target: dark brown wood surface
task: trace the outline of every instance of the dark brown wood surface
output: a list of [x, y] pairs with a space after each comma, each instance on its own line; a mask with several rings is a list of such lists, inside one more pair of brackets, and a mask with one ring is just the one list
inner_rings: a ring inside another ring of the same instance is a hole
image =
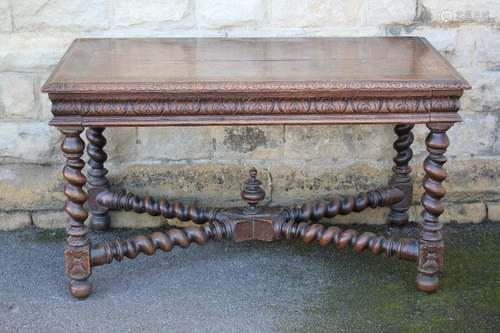
[[[236, 241], [294, 239], [309, 243], [316, 241], [323, 246], [333, 243], [338, 251], [350, 246], [355, 252], [367, 251], [417, 262], [417, 289], [431, 293], [439, 287], [439, 272], [443, 262], [444, 248], [439, 217], [445, 210], [441, 201], [445, 193], [442, 183], [446, 178], [445, 153], [448, 146], [447, 129], [462, 118], [458, 115], [460, 98], [469, 85], [425, 39], [415, 37], [369, 38], [206, 39], [81, 39], [74, 42], [43, 87], [43, 91], [49, 93], [54, 117], [50, 123], [58, 127], [64, 136], [61, 147], [66, 160], [64, 169], [68, 241], [65, 251], [66, 269], [70, 279], [70, 293], [77, 298], [86, 298], [92, 291], [91, 277], [93, 267], [129, 258], [134, 259], [141, 253], [152, 255], [159, 249], [169, 252], [175, 245], [186, 249], [192, 242], [203, 246], [208, 240], [231, 239]], [[227, 209], [204, 207], [165, 198], [140, 197], [123, 190], [113, 190], [107, 177], [104, 128], [116, 126], [228, 125], [287, 124], [359, 124], [395, 123], [394, 166], [388, 188], [371, 190], [354, 195], [337, 196], [292, 207], [273, 208], [258, 206], [265, 196], [255, 169], [251, 169], [240, 195], [248, 207]], [[426, 140], [428, 155], [424, 162], [423, 195], [421, 201], [423, 207], [421, 228], [418, 238], [399, 239], [320, 225], [319, 220], [362, 211], [368, 208], [391, 207], [388, 222], [393, 225], [407, 225], [413, 189], [410, 164], [412, 156], [413, 124], [426, 123], [430, 132]], [[202, 227], [174, 228], [124, 240], [91, 244], [87, 236], [86, 219], [91, 212], [91, 228], [103, 231], [109, 227], [108, 210], [121, 210], [197, 223]], [[89, 166], [86, 177], [83, 172], [85, 142], [80, 136], [87, 126]], [[84, 188], [88, 180], [88, 194]]]
[[227, 125], [252, 124], [310, 124], [403, 123], [456, 122], [462, 120], [458, 114], [460, 95], [470, 86], [437, 51], [424, 39], [416, 37], [367, 37], [363, 38], [252, 38], [230, 39], [202, 38], [78, 39], [73, 43], [42, 89], [52, 101], [53, 126], [70, 126], [108, 127], [113, 126]]
[[425, 39], [412, 37], [397, 38], [391, 37], [371, 38], [300, 38], [190, 39], [149, 38], [145, 39], [79, 39], [74, 42], [44, 87], [45, 92], [157, 91], [161, 92], [172, 91], [206, 92], [233, 91], [241, 92], [270, 90], [293, 91], [380, 89], [384, 90], [405, 89], [465, 89], [469, 85]]

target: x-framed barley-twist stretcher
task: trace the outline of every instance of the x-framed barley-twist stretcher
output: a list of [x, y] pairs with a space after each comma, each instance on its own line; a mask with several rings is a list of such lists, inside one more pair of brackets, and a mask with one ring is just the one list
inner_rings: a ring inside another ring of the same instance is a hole
[[[337, 249], [351, 247], [355, 252], [367, 251], [416, 262], [418, 290], [434, 292], [439, 286], [438, 274], [443, 261], [444, 247], [439, 219], [444, 210], [441, 200], [446, 193], [442, 184], [447, 175], [444, 166], [448, 139], [446, 131], [462, 118], [458, 115], [460, 97], [469, 85], [424, 38], [388, 38], [198, 39], [79, 39], [72, 44], [42, 89], [49, 94], [54, 116], [50, 123], [61, 131], [64, 137], [61, 147], [66, 160], [64, 170], [68, 237], [65, 256], [70, 293], [77, 298], [85, 298], [93, 291], [89, 278], [94, 267], [127, 258], [134, 259], [141, 253], [151, 255], [157, 250], [170, 251], [175, 245], [185, 249], [193, 242], [203, 246], [207, 241], [225, 238], [240, 241], [256, 239], [266, 241], [284, 239], [335, 245]], [[376, 189], [354, 195], [338, 196], [290, 207], [260, 207], [258, 203], [266, 196], [252, 168], [240, 196], [248, 203], [247, 208], [215, 209], [159, 198], [141, 197], [125, 191], [112, 189], [107, 179], [104, 128], [119, 126], [263, 125], [267, 124], [295, 125], [300, 124], [393, 124], [397, 138], [394, 144], [396, 155], [391, 177], [386, 188]], [[387, 222], [396, 225], [407, 225], [412, 193], [412, 180], [409, 162], [412, 157], [413, 124], [426, 124], [430, 131], [425, 142], [428, 154], [423, 164], [425, 173], [421, 203], [423, 207], [419, 236], [415, 239], [398, 239], [321, 225], [320, 220], [376, 207], [391, 207]], [[99, 230], [108, 229], [110, 210], [122, 210], [195, 222], [200, 227], [170, 228], [129, 239], [100, 243], [90, 243], [86, 222], [90, 210], [90, 227]], [[85, 177], [83, 170], [85, 144], [80, 135], [86, 128], [88, 167]]]

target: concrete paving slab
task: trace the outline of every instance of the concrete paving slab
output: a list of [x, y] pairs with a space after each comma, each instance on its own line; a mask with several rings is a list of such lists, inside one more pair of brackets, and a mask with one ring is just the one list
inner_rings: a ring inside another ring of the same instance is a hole
[[[226, 241], [215, 242], [203, 247], [194, 245], [185, 250], [178, 248], [169, 253], [157, 252], [156, 256], [139, 258], [96, 268], [92, 277], [95, 292], [85, 301], [75, 301], [67, 293], [62, 253], [64, 233], [34, 229], [0, 233], [0, 332], [283, 332], [333, 332], [478, 331], [493, 332], [500, 327], [500, 224], [489, 224], [471, 226], [446, 226], [447, 253], [442, 290], [433, 295], [425, 295], [414, 290], [415, 264], [365, 254], [356, 254], [348, 250], [338, 254], [334, 249], [288, 242], [264, 243], [260, 242], [234, 243]], [[125, 238], [140, 231], [121, 231], [93, 235], [94, 240]], [[397, 236], [406, 235], [407, 230], [390, 230]], [[382, 227], [371, 227], [370, 231], [383, 232]]]

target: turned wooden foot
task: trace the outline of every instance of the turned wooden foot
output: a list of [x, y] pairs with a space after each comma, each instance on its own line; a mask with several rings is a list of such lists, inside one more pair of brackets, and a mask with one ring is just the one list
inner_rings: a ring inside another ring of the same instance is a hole
[[437, 275], [431, 276], [420, 273], [417, 276], [416, 285], [418, 290], [429, 293], [435, 292], [439, 287], [439, 278]]
[[393, 160], [395, 164], [392, 170], [393, 174], [390, 180], [390, 186], [401, 190], [404, 194], [403, 200], [391, 206], [391, 210], [389, 214], [388, 221], [391, 225], [404, 225], [408, 223], [409, 219], [408, 211], [411, 204], [413, 189], [411, 175], [411, 170], [409, 163], [413, 154], [411, 149], [411, 145], [414, 139], [412, 131], [414, 124], [405, 124], [403, 125], [396, 125], [394, 129], [395, 132], [398, 137], [393, 146], [397, 153]]
[[417, 265], [418, 272], [416, 288], [425, 292], [433, 292], [437, 290], [439, 286], [439, 279], [438, 274], [443, 264], [444, 244], [441, 233], [442, 225], [439, 221], [439, 217], [444, 211], [444, 207], [441, 201], [445, 194], [445, 190], [442, 183], [447, 177], [447, 173], [443, 166], [447, 161], [445, 155], [449, 142], [446, 132], [453, 124], [448, 123], [436, 123], [427, 125], [430, 131], [426, 139], [426, 143], [428, 155], [423, 164], [423, 167], [426, 174], [423, 180], [424, 193], [421, 199], [421, 203], [423, 207], [421, 228], [419, 238], [419, 255]]
[[78, 299], [84, 299], [88, 297], [91, 294], [92, 290], [92, 285], [88, 280], [80, 281], [74, 280], [70, 280], [69, 285], [69, 290], [72, 296]]
[[62, 143], [61, 148], [66, 159], [66, 163], [63, 169], [63, 176], [66, 181], [64, 189], [64, 193], [67, 199], [65, 205], [65, 210], [68, 215], [67, 229], [67, 243], [64, 251], [66, 264], [66, 270], [70, 280], [69, 285], [70, 293], [75, 297], [80, 299], [88, 296], [92, 290], [91, 284], [88, 280], [91, 274], [90, 249], [90, 243], [87, 236], [87, 228], [84, 224], [88, 214], [84, 206], [87, 199], [87, 195], [83, 188], [86, 182], [86, 178], [82, 173], [85, 163], [81, 158], [84, 152], [85, 144], [80, 135], [84, 129], [81, 128], [63, 128], [59, 130], [65, 135]]
[[86, 131], [86, 136], [88, 140], [87, 153], [89, 157], [88, 185], [89, 191], [89, 206], [91, 214], [90, 222], [89, 224], [92, 229], [102, 231], [107, 230], [109, 227], [110, 221], [108, 213], [108, 209], [98, 204], [96, 199], [97, 195], [106, 190], [109, 189], [109, 183], [106, 177], [108, 171], [104, 166], [104, 164], [107, 159], [107, 155], [104, 150], [104, 147], [107, 142], [103, 134], [104, 128], [88, 128]]

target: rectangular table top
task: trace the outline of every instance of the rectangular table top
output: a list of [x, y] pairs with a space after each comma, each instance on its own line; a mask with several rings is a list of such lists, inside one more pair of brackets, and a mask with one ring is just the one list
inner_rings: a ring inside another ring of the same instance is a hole
[[322, 38], [104, 38], [77, 39], [72, 44], [42, 88], [52, 101], [53, 125], [74, 124], [121, 126], [232, 124], [259, 124], [350, 123], [458, 121], [459, 98], [470, 86], [458, 73], [425, 39], [417, 37], [390, 37]]
[[468, 88], [468, 84], [425, 39], [410, 37], [369, 37], [365, 38], [253, 38], [230, 39], [196, 38], [182, 39], [160, 38], [132, 39], [76, 39], [43, 88], [43, 92], [136, 91], [251, 91], [274, 90], [279, 91], [377, 89], [387, 90], [402, 89], [422, 89], [439, 90]]

